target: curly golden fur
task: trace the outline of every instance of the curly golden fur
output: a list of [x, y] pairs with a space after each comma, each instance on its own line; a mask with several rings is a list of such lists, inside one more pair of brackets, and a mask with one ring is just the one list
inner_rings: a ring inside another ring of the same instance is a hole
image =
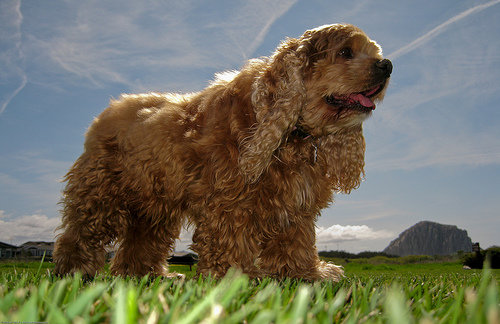
[[321, 210], [331, 204], [335, 192], [348, 193], [359, 186], [363, 176], [365, 143], [362, 133], [362, 124], [383, 97], [392, 69], [390, 61], [382, 58], [381, 48], [354, 25], [335, 24], [307, 31], [299, 38], [285, 40], [271, 57], [251, 60], [239, 71], [219, 75], [213, 83], [201, 92], [189, 94], [157, 94], [123, 95], [94, 120], [87, 133], [84, 151], [66, 175], [67, 184], [62, 200], [62, 232], [58, 237], [54, 252], [55, 274], [81, 272], [85, 275], [95, 275], [105, 262], [105, 246], [114, 243], [119, 247], [111, 265], [112, 273], [118, 275], [169, 275], [165, 262], [185, 221], [195, 227], [192, 249], [199, 254], [198, 273], [222, 276], [233, 266], [254, 277], [268, 276], [339, 280], [343, 273], [340, 267], [319, 260], [315, 244], [315, 221]]

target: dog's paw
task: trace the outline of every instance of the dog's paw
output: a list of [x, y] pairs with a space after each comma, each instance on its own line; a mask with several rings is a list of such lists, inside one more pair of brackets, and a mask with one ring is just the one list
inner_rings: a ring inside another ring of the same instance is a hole
[[183, 280], [187, 277], [184, 274], [180, 273], [173, 272], [169, 272], [162, 275], [162, 276], [166, 278], [175, 279]]
[[339, 282], [344, 276], [344, 271], [342, 266], [339, 266], [334, 264], [330, 262], [320, 261], [317, 268], [318, 274], [318, 278], [316, 279], [323, 280], [330, 280], [335, 282]]

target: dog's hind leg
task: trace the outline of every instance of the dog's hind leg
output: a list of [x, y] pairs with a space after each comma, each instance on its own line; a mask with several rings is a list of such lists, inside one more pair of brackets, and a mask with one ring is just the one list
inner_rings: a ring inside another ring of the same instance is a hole
[[84, 228], [85, 225], [77, 225], [71, 224], [65, 228], [65, 232], [59, 236], [55, 244], [53, 259], [56, 265], [53, 273], [57, 275], [71, 274], [79, 272], [85, 277], [92, 277], [96, 275], [99, 270], [104, 264], [106, 259], [104, 245], [102, 241], [93, 239], [93, 234]]
[[53, 259], [56, 265], [54, 271], [56, 275], [70, 274], [79, 272], [88, 277], [94, 276], [105, 263], [105, 246], [114, 240], [119, 216], [115, 210], [114, 201], [116, 201], [111, 193], [116, 191], [114, 187], [115, 179], [106, 172], [90, 157], [84, 154], [75, 163], [66, 176], [67, 183], [61, 203], [63, 207], [62, 212], [62, 224], [59, 229], [64, 231], [58, 235], [54, 248]]
[[111, 272], [113, 275], [128, 276], [142, 276], [149, 274], [156, 276], [177, 277], [177, 273], [168, 273], [167, 259], [172, 252], [174, 247], [175, 241], [179, 236], [182, 224], [182, 218], [171, 217], [155, 224], [150, 217], [133, 215], [134, 216], [123, 233], [120, 233], [118, 239], [118, 250], [112, 261]]
[[62, 227], [65, 231], [58, 236], [55, 246], [53, 255], [53, 259], [56, 265], [54, 271], [56, 275], [72, 274], [76, 272], [81, 272], [84, 277], [93, 277], [101, 269], [105, 262], [106, 258], [106, 253], [104, 247], [112, 241], [114, 237], [113, 231], [105, 228], [96, 212], [87, 217], [81, 209], [73, 206], [66, 205], [64, 210], [63, 223]]

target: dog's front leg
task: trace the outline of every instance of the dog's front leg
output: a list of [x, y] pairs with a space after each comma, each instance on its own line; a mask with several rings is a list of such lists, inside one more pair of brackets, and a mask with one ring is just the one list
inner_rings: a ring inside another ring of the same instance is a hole
[[199, 258], [197, 273], [205, 276], [210, 275], [218, 277], [224, 276], [230, 268], [235, 268], [252, 277], [262, 277], [262, 272], [256, 267], [255, 262], [259, 249], [259, 234], [256, 230], [255, 221], [248, 214], [248, 212], [236, 210], [231, 212], [213, 213], [207, 213], [207, 216], [200, 217], [196, 222], [196, 229], [193, 236], [193, 241], [192, 250], [198, 254]]
[[258, 266], [269, 275], [281, 278], [287, 277], [294, 278], [299, 278], [311, 281], [318, 280], [331, 280], [337, 282], [343, 277], [343, 271], [341, 267], [320, 260], [317, 251], [315, 244], [315, 232], [314, 217], [304, 217], [296, 220], [285, 225], [279, 226], [280, 230], [277, 234], [273, 229], [264, 239], [262, 246], [262, 250], [258, 262]]

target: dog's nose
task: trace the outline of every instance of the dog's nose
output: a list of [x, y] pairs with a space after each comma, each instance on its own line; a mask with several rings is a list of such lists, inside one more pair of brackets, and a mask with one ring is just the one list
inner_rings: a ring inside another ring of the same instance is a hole
[[388, 77], [391, 75], [393, 68], [392, 62], [390, 60], [386, 59], [381, 59], [383, 60], [380, 60], [375, 63], [375, 67], [376, 67], [379, 73], [386, 77]]

